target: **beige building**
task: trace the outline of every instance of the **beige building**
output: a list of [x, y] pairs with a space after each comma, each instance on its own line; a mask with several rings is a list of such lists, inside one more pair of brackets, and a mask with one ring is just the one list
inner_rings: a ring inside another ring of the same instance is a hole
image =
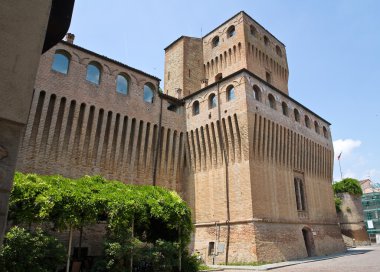
[[75, 45], [72, 36], [43, 55], [40, 63], [30, 115], [20, 151], [18, 169], [23, 172], [56, 173], [71, 177], [87, 174], [100, 174], [108, 178], [134, 184], [154, 184], [177, 190], [192, 208], [195, 227], [192, 248], [200, 253], [208, 263], [243, 262], [260, 260], [275, 261], [335, 253], [345, 250], [337, 220], [331, 187], [333, 156], [333, 146], [328, 122], [289, 96], [288, 87], [288, 69], [285, 46], [269, 32], [244, 12], [240, 12], [202, 38], [181, 37], [165, 48], [165, 81], [163, 93], [158, 92], [160, 79], [143, 72]]
[[1, 0], [0, 5], [0, 35], [1, 39], [0, 48], [0, 246], [3, 239], [7, 216], [9, 195], [11, 190], [19, 145], [28, 117], [33, 92], [33, 88], [41, 53], [49, 49], [63, 38], [70, 24], [74, 0], [63, 1], [53, 0], [37, 0], [33, 1], [25, 0]]

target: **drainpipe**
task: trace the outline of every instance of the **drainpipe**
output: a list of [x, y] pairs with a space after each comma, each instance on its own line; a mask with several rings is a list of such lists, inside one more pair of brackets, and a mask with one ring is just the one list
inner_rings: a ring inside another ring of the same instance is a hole
[[[162, 122], [162, 112], [163, 104], [162, 100], [163, 100], [159, 93], [159, 91], [156, 92], [158, 92], [158, 96], [160, 100], [160, 110], [159, 117], [158, 134], [156, 147], [154, 151], [154, 158], [153, 177], [153, 186], [156, 186], [157, 166], [159, 151], [161, 151], [161, 140]], [[157, 90], [159, 90], [159, 85], [157, 85]]]
[[[225, 171], [226, 175], [225, 176], [226, 196], [226, 207], [227, 221], [226, 219], [227, 231], [226, 250], [225, 263], [227, 266], [228, 262], [229, 249], [230, 239], [230, 210], [229, 189], [229, 174], [228, 167], [229, 159], [227, 153], [225, 149], [224, 141], [221, 141], [222, 145], [221, 146], [225, 160]], [[218, 102], [218, 119], [220, 126], [218, 127], [219, 135], [223, 135], [222, 130], [221, 110], [220, 105], [220, 87], [218, 82], [217, 86]], [[226, 141], [229, 139], [225, 139]]]

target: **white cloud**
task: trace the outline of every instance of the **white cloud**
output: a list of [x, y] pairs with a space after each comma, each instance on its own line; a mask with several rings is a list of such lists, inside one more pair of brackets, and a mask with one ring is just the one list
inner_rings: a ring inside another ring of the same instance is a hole
[[360, 140], [344, 139], [346, 140], [340, 139], [337, 140], [333, 142], [334, 147], [335, 157], [337, 157], [341, 152], [342, 154], [342, 156], [346, 156], [350, 154], [356, 148], [360, 147], [362, 143]]

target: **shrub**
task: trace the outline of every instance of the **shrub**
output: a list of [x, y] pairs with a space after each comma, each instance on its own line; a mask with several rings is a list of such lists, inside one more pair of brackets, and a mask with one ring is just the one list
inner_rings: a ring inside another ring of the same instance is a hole
[[341, 199], [338, 197], [334, 197], [336, 212], [341, 212], [341, 209], [342, 199]]
[[348, 193], [354, 195], [361, 195], [363, 194], [359, 181], [355, 179], [351, 178], [346, 178], [342, 180], [333, 184], [333, 189], [335, 194], [342, 193]]
[[22, 272], [26, 271], [31, 272], [48, 272], [55, 271], [58, 266], [65, 263], [65, 250], [62, 244], [60, 243], [54, 238], [43, 233], [42, 229], [37, 229], [35, 233], [31, 233], [22, 228], [16, 226], [16, 227], [11, 228], [5, 237], [5, 242], [0, 251], [0, 271], [5, 272]]

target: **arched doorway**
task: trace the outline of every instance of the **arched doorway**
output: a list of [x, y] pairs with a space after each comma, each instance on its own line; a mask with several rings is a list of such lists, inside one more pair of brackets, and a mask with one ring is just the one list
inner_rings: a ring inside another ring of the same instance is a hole
[[302, 230], [302, 232], [308, 256], [309, 257], [315, 256], [315, 247], [314, 243], [313, 234], [310, 228], [304, 227]]

